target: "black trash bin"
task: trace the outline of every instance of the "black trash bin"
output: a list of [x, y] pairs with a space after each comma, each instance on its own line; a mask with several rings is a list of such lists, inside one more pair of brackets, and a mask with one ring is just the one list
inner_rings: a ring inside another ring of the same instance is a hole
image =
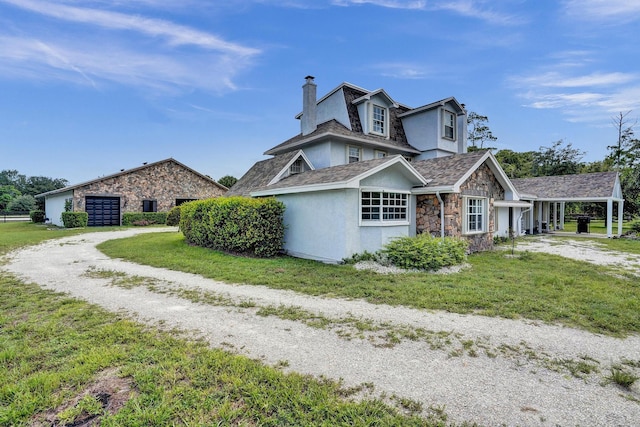
[[577, 218], [577, 233], [589, 233], [590, 216], [580, 216], [578, 217]]

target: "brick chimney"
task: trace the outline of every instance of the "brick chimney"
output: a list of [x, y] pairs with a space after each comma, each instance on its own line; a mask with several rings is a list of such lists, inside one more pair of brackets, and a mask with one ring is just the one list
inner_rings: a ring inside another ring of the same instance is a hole
[[316, 92], [317, 85], [314, 82], [314, 76], [306, 76], [306, 83], [302, 86], [303, 90], [303, 110], [301, 120], [301, 127], [302, 135], [307, 135], [313, 132], [317, 129], [316, 110], [317, 105]]

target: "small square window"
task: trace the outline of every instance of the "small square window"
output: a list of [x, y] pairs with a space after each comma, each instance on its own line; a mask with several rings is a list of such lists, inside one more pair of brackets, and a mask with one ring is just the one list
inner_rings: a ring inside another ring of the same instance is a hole
[[304, 171], [304, 161], [300, 156], [297, 160], [292, 163], [289, 171], [291, 175], [300, 173]]
[[375, 149], [374, 156], [376, 158], [384, 158], [388, 155], [386, 151], [376, 150]]
[[347, 147], [347, 151], [348, 163], [360, 162], [361, 158], [361, 149], [358, 147], [353, 146], [349, 146]]
[[143, 212], [157, 212], [157, 201], [155, 200], [143, 200]]

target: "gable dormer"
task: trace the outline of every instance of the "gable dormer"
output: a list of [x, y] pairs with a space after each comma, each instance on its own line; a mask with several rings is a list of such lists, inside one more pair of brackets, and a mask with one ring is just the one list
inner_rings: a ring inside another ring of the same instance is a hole
[[463, 105], [454, 98], [450, 97], [403, 113], [398, 116], [402, 121], [409, 144], [423, 153], [416, 158], [419, 160], [446, 156], [448, 155], [465, 153], [467, 144], [467, 115]]
[[267, 185], [271, 185], [276, 183], [287, 177], [301, 173], [311, 170], [316, 170], [312, 164], [302, 150], [298, 150], [286, 164], [282, 169], [278, 171]]
[[362, 126], [362, 130], [364, 134], [379, 136], [386, 138], [390, 137], [391, 119], [390, 108], [398, 108], [399, 104], [394, 101], [383, 89], [379, 89], [368, 93], [352, 101], [353, 105], [357, 106], [358, 113]]

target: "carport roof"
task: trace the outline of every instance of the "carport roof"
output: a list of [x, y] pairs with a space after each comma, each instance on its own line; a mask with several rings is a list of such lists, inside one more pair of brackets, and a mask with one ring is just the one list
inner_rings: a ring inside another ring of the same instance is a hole
[[580, 200], [584, 201], [610, 199], [622, 199], [620, 184], [617, 172], [597, 172], [593, 173], [554, 176], [549, 176], [530, 178], [512, 179], [513, 184], [521, 195], [532, 195], [538, 200], [556, 201], [569, 200]]

